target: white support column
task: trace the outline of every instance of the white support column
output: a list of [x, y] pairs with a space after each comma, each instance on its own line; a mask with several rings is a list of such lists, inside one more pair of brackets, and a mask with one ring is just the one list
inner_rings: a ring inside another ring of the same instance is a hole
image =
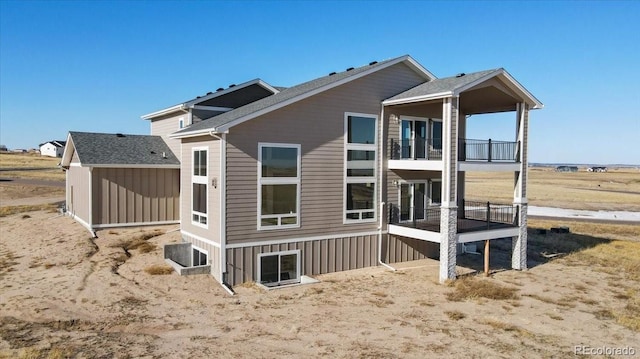
[[456, 268], [457, 208], [457, 167], [458, 140], [457, 136], [458, 120], [458, 97], [448, 98], [443, 100], [443, 160], [442, 183], [442, 196], [440, 226], [440, 262], [439, 279], [441, 283], [449, 279], [455, 279], [456, 275]]
[[528, 107], [524, 102], [517, 104], [517, 134], [516, 139], [519, 145], [520, 165], [519, 171], [515, 173], [514, 196], [514, 205], [517, 210], [516, 224], [519, 228], [519, 235], [512, 238], [512, 268], [519, 270], [527, 270], [527, 210], [528, 204], [526, 192], [528, 164]]

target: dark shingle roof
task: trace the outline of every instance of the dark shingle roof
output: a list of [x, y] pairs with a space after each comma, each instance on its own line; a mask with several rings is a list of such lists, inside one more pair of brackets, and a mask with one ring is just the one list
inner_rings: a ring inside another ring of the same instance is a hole
[[[168, 165], [173, 166], [181, 164], [178, 159], [160, 136], [97, 133], [77, 132], [70, 132], [69, 134], [82, 165], [140, 165], [144, 166], [155, 165]], [[164, 152], [166, 157], [162, 157]]]
[[319, 89], [323, 87], [340, 81], [377, 67], [381, 67], [391, 62], [409, 57], [406, 55], [400, 57], [375, 63], [322, 77], [291, 87], [284, 89], [280, 92], [249, 104], [189, 126], [175, 133], [177, 135], [199, 131], [212, 130], [241, 118], [267, 109], [272, 106], [277, 105], [309, 92]]
[[492, 73], [500, 71], [502, 69], [492, 69], [463, 75], [437, 79], [419, 85], [385, 100], [384, 102], [408, 99], [418, 97], [431, 95], [441, 93], [452, 92]]

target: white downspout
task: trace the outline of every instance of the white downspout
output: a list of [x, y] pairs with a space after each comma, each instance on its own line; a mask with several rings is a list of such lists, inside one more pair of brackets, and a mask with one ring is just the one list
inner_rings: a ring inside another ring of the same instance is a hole
[[214, 131], [210, 131], [209, 136], [216, 138], [220, 141], [220, 179], [219, 183], [220, 189], [220, 234], [219, 232], [220, 240], [220, 271], [219, 276], [221, 285], [230, 295], [234, 295], [235, 293], [229, 285], [225, 283], [226, 263], [226, 134], [224, 133], [219, 136], [214, 133]]
[[380, 136], [379, 143], [380, 141], [379, 152], [379, 168], [380, 170], [378, 178], [379, 194], [379, 201], [380, 211], [379, 215], [378, 236], [378, 263], [383, 266], [393, 271], [396, 271], [396, 269], [387, 264], [383, 262], [382, 257], [382, 235], [383, 221], [385, 217], [384, 214], [385, 202], [382, 201], [383, 195], [383, 188], [382, 184], [384, 179], [383, 167], [384, 161], [384, 106], [381, 106], [380, 127]]

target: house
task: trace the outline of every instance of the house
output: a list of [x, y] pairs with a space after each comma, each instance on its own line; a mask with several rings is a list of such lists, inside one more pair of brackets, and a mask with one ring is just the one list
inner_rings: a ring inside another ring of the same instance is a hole
[[40, 144], [39, 147], [40, 154], [44, 156], [57, 157], [62, 157], [66, 142], [62, 141], [53, 140]]
[[576, 166], [571, 166], [564, 165], [560, 166], [557, 166], [555, 170], [557, 172], [578, 172], [578, 167]]
[[[184, 242], [165, 246], [165, 257], [178, 268], [207, 272], [226, 287], [253, 281], [270, 287], [302, 282], [305, 276], [401, 262], [429, 257], [440, 259], [440, 281], [455, 278], [456, 257], [464, 244], [509, 237], [513, 242], [512, 267], [526, 270], [527, 222], [527, 153], [529, 112], [544, 105], [502, 68], [438, 79], [409, 55], [328, 74], [289, 88], [276, 87], [258, 79], [225, 88], [143, 116], [151, 125], [151, 135], [162, 138], [180, 162], [180, 231]], [[489, 203], [481, 197], [474, 201], [465, 197], [465, 174], [471, 171], [496, 171], [515, 174], [513, 201], [505, 204]], [[513, 112], [516, 137], [502, 141], [467, 139], [467, 118], [498, 112]]]
[[587, 168], [588, 173], [589, 172], [607, 172], [607, 167], [601, 166], [594, 166], [592, 167]]
[[66, 212], [93, 233], [98, 229], [113, 227], [159, 224], [179, 223], [180, 219], [179, 203], [180, 199], [180, 162], [160, 136], [70, 132], [67, 138], [65, 150], [60, 164], [66, 173]]

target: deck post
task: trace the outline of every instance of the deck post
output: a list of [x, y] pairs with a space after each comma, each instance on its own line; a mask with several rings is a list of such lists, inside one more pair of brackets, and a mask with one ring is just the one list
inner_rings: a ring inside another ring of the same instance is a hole
[[489, 137], [488, 144], [488, 162], [492, 162], [492, 141]]
[[485, 276], [489, 276], [489, 240], [485, 240], [484, 249], [484, 274]]
[[520, 143], [520, 169], [515, 173], [514, 196], [514, 205], [516, 208], [516, 224], [519, 228], [519, 232], [518, 236], [512, 238], [512, 268], [519, 270], [527, 270], [527, 209], [528, 205], [526, 189], [527, 189], [528, 149], [527, 143], [528, 139], [528, 119], [529, 111], [528, 107], [524, 102], [517, 105], [517, 122], [516, 141]]
[[488, 200], [486, 207], [486, 217], [487, 229], [490, 229], [490, 210], [491, 210], [490, 206], [490, 202]]
[[443, 99], [442, 120], [443, 118], [442, 158], [443, 162], [441, 198], [442, 200], [440, 210], [440, 252], [439, 281], [443, 283], [448, 280], [456, 278], [457, 232], [458, 210], [457, 202], [458, 196], [457, 191], [458, 171], [458, 138], [459, 108], [459, 97], [452, 97]]

